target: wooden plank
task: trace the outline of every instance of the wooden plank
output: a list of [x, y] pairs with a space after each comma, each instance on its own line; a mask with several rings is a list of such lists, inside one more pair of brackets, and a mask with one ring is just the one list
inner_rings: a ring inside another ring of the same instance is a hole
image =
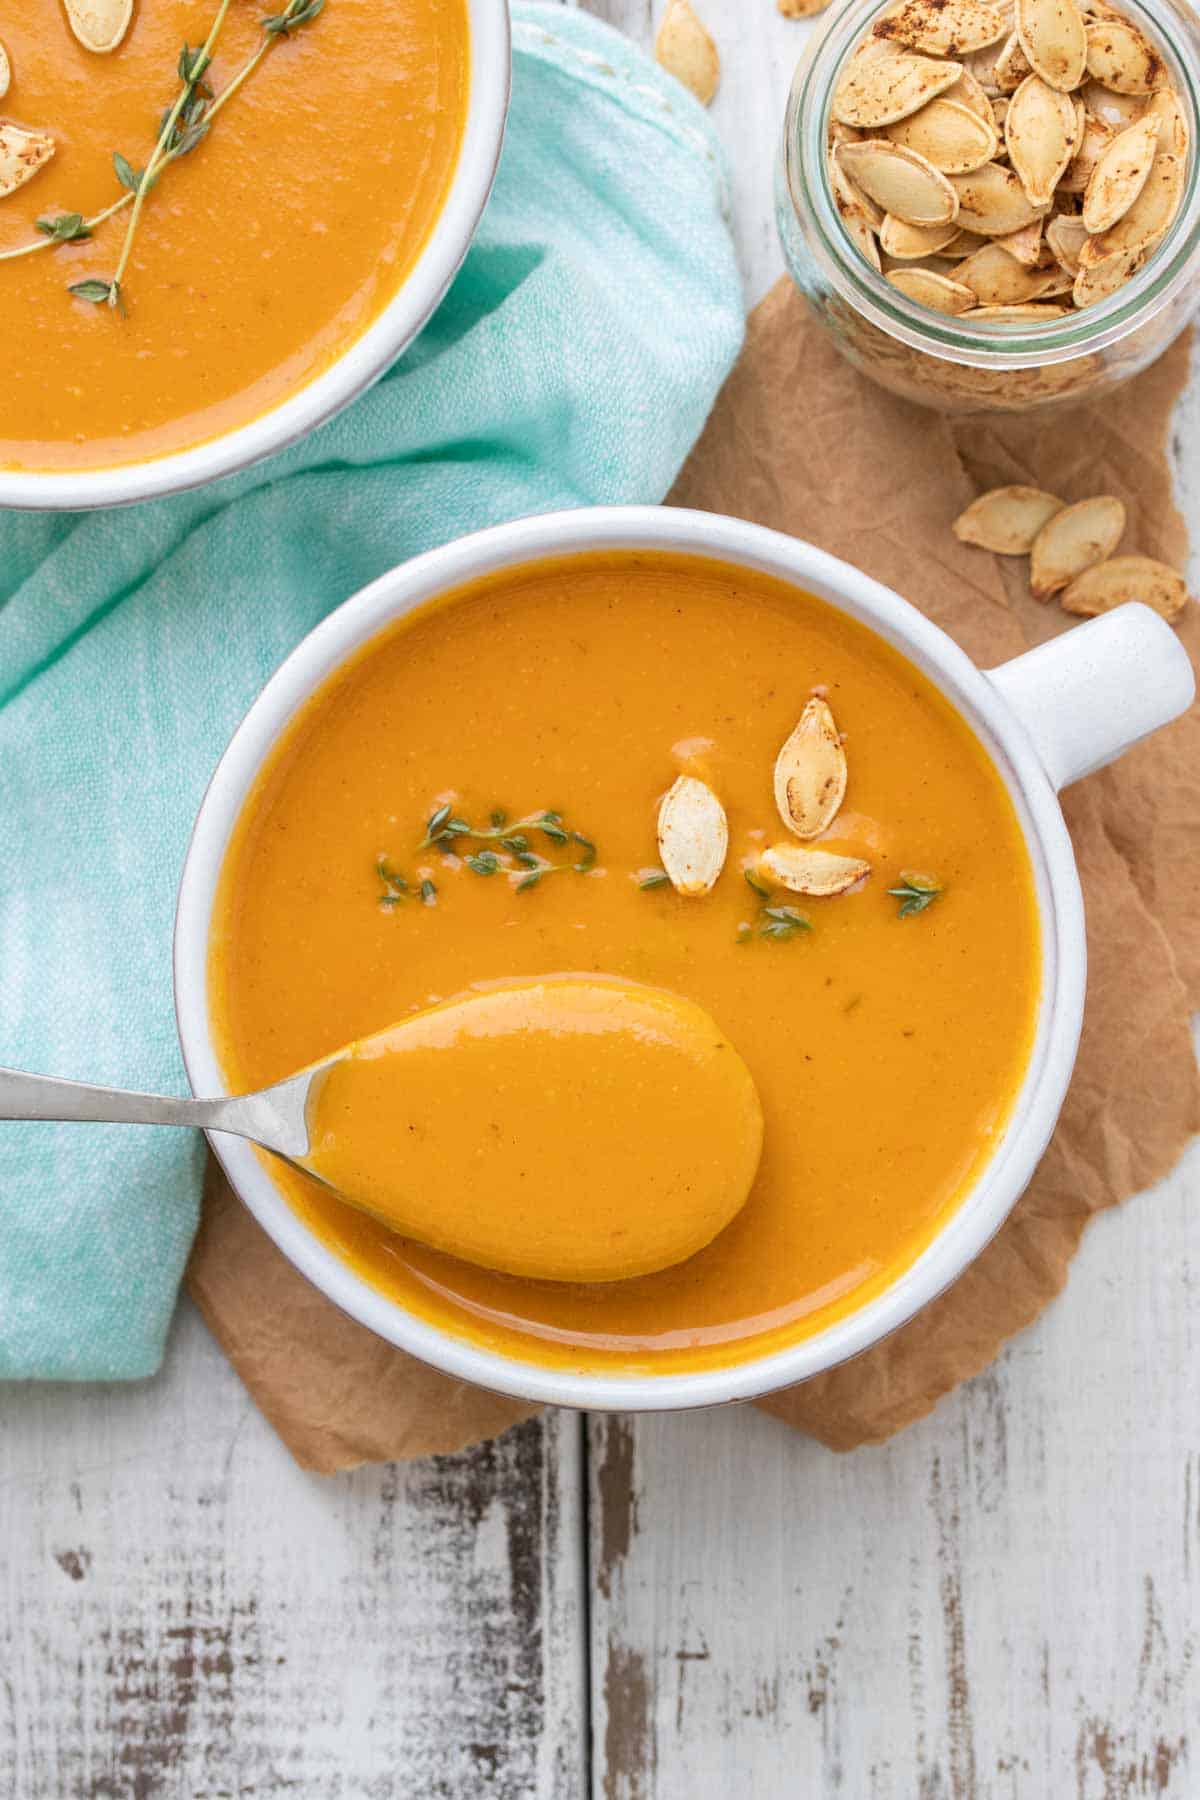
[[1200, 1146], [1168, 1184], [1093, 1225], [1061, 1301], [988, 1371], [891, 1444], [838, 1458], [750, 1409], [592, 1422], [594, 1800], [840, 1800], [1188, 1800], [1200, 1790], [1200, 1660], [1196, 1659], [1200, 1584], [1200, 1286], [1194, 1278], [1194, 1223], [1200, 1184]]
[[0, 1461], [0, 1792], [17, 1800], [224, 1800], [230, 1796], [321, 1796], [321, 1800], [423, 1800], [427, 1797], [580, 1800], [586, 1791], [581, 1573], [582, 1426], [576, 1416], [548, 1414], [466, 1454], [320, 1479], [296, 1469], [189, 1308], [182, 1315], [163, 1377], [142, 1387], [9, 1389]]

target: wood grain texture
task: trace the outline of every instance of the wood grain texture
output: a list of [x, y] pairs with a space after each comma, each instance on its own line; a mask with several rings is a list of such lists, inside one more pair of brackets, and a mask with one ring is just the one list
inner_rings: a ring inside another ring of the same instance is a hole
[[0, 1793], [8, 1800], [225, 1800], [230, 1797], [374, 1800], [444, 1796], [581, 1800], [586, 1791], [580, 1420], [551, 1413], [468, 1453], [322, 1478], [298, 1471], [189, 1309], [181, 1315], [162, 1378], [140, 1387], [8, 1390], [0, 1452]]

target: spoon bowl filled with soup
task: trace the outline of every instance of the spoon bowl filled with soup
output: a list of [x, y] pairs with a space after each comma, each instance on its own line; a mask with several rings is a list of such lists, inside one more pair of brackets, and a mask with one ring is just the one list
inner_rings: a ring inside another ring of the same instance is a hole
[[[415, 559], [345, 605], [294, 652], [239, 729], [204, 802], [183, 879], [176, 937], [177, 1004], [186, 1063], [197, 1092], [259, 1088], [343, 1045], [477, 995], [526, 994], [460, 1090], [414, 1087], [411, 1105], [379, 1097], [353, 1184], [364, 1192], [373, 1163], [385, 1184], [396, 1133], [436, 1111], [445, 1147], [422, 1145], [422, 1203], [486, 1213], [498, 1250], [474, 1261], [339, 1200], [326, 1185], [230, 1141], [213, 1140], [235, 1188], [287, 1255], [338, 1304], [385, 1337], [453, 1374], [511, 1393], [597, 1408], [709, 1404], [796, 1382], [877, 1341], [953, 1280], [1005, 1218], [1047, 1143], [1069, 1079], [1081, 1019], [1085, 958], [1080, 890], [1055, 790], [1183, 709], [1191, 674], [1172, 632], [1141, 608], [1125, 608], [987, 676], [898, 596], [809, 546], [736, 521], [666, 509], [607, 509], [519, 522]], [[667, 1105], [635, 1055], [595, 1061], [582, 1034], [558, 1054], [542, 1006], [574, 985], [669, 997], [711, 1022], [712, 1062], [736, 1056], [747, 1082]], [[749, 1192], [678, 1258], [536, 1275], [504, 1246], [529, 1228], [526, 1188], [587, 1237], [611, 1199], [649, 1237], [717, 1156], [749, 1172]]]
[[126, 502], [197, 485], [272, 453], [321, 423], [388, 367], [432, 312], [464, 255], [493, 183], [508, 101], [509, 31], [504, 0], [166, 0], [26, 0], [0, 9], [0, 302], [17, 327], [0, 333], [0, 506], [78, 508]]

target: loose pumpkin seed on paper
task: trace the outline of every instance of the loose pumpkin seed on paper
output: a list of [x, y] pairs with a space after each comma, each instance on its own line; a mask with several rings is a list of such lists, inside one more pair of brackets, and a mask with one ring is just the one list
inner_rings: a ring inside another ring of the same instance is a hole
[[1038, 534], [1031, 548], [1030, 588], [1036, 599], [1048, 599], [1093, 565], [1111, 557], [1120, 542], [1125, 526], [1125, 506], [1114, 496], [1099, 495], [1068, 506], [1051, 517]]
[[825, 10], [831, 0], [777, 0], [778, 11], [786, 18], [796, 19], [814, 16]]
[[708, 105], [715, 95], [720, 79], [720, 57], [712, 37], [687, 0], [667, 0], [667, 5], [655, 41], [655, 56], [659, 64], [689, 89], [702, 104]]
[[1029, 486], [1011, 485], [990, 490], [977, 497], [952, 524], [953, 533], [960, 541], [1006, 555], [1028, 554], [1039, 533], [1050, 519], [1062, 510], [1065, 503], [1055, 495]]
[[10, 85], [11, 77], [11, 66], [8, 54], [2, 42], [0, 42], [0, 99], [6, 94]]
[[1081, 616], [1094, 616], [1130, 601], [1137, 601], [1150, 607], [1171, 623], [1178, 619], [1187, 604], [1188, 596], [1185, 581], [1176, 571], [1155, 559], [1140, 555], [1123, 555], [1098, 563], [1074, 579], [1062, 594], [1061, 605], [1065, 611]]

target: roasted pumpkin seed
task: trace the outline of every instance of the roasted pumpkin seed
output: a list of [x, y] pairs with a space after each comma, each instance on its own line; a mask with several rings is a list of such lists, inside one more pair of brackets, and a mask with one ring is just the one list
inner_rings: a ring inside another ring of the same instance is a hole
[[1017, 173], [1032, 205], [1039, 207], [1048, 206], [1077, 146], [1077, 124], [1075, 106], [1070, 96], [1049, 85], [1038, 74], [1030, 74], [1012, 96], [1005, 120], [1005, 141], [1011, 165]]
[[963, 71], [957, 82], [945, 91], [944, 99], [965, 106], [989, 124], [994, 123], [992, 102], [980, 82], [964, 63]]
[[1154, 90], [1164, 78], [1165, 68], [1161, 57], [1138, 28], [1128, 19], [1115, 17], [1090, 24], [1086, 29], [1086, 65], [1088, 73], [1110, 91], [1125, 95], [1144, 95]]
[[1073, 284], [1073, 300], [1076, 308], [1084, 308], [1109, 297], [1118, 290], [1133, 272], [1138, 253], [1131, 251], [1120, 251], [1109, 254], [1090, 264], [1084, 261], [1086, 245], [1080, 255], [1080, 267]]
[[1182, 107], [1178, 97], [1172, 89], [1160, 88], [1150, 98], [1144, 117], [1155, 119], [1158, 129], [1159, 150], [1179, 157], [1187, 154], [1189, 135]]
[[1136, 122], [1114, 138], [1099, 160], [1090, 178], [1084, 199], [1082, 213], [1083, 222], [1089, 233], [1096, 235], [1108, 231], [1131, 207], [1144, 186], [1158, 152], [1158, 123], [1156, 119], [1145, 118]]
[[966, 173], [993, 159], [998, 147], [998, 139], [989, 113], [986, 121], [972, 109], [945, 97], [939, 97], [909, 117], [885, 128], [889, 141], [915, 151], [942, 173]]
[[847, 785], [847, 758], [833, 714], [825, 700], [815, 696], [806, 703], [798, 723], [780, 749], [775, 764], [773, 781], [776, 804], [784, 825], [800, 838], [810, 839], [827, 829], [840, 809]]
[[865, 54], [861, 50], [851, 57], [837, 86], [832, 105], [834, 116], [844, 123], [865, 130], [876, 130], [909, 115], [953, 85], [962, 73], [961, 64], [892, 52], [882, 45], [876, 54]]
[[1031, 548], [1030, 590], [1037, 599], [1048, 599], [1094, 564], [1112, 556], [1124, 532], [1126, 514], [1124, 504], [1117, 497], [1101, 495], [1089, 498], [1064, 508], [1048, 520], [1036, 537]]
[[878, 234], [880, 247], [885, 254], [903, 263], [933, 256], [945, 249], [958, 234], [958, 227], [953, 223], [936, 226], [916, 226], [889, 214], [884, 217]]
[[126, 34], [132, 16], [133, 0], [64, 0], [66, 14], [71, 31], [84, 48], [99, 54], [107, 54], [117, 49]]
[[1042, 297], [1051, 282], [1051, 273], [1024, 266], [997, 243], [989, 243], [956, 267], [954, 279], [974, 292], [976, 306], [1002, 306], [1027, 303]]
[[871, 865], [864, 860], [802, 845], [782, 843], [766, 849], [759, 858], [758, 871], [761, 876], [793, 892], [810, 897], [836, 897], [856, 886], [871, 874]]
[[965, 316], [977, 319], [987, 318], [1016, 321], [1023, 320], [1034, 320], [1043, 321], [1063, 316], [1070, 309], [1052, 304], [1029, 303], [981, 306]]
[[714, 41], [688, 0], [669, 0], [655, 40], [655, 57], [659, 64], [690, 90], [703, 105], [709, 104], [716, 93], [720, 78], [720, 58]]
[[658, 813], [657, 838], [660, 861], [674, 889], [683, 896], [694, 897], [709, 893], [721, 874], [727, 854], [728, 830], [724, 808], [714, 791], [698, 778], [680, 775], [662, 802]]
[[854, 185], [886, 212], [913, 225], [937, 225], [951, 222], [957, 216], [958, 199], [947, 177], [917, 152], [887, 141], [869, 140], [857, 144], [839, 146], [835, 158]]
[[847, 234], [868, 263], [878, 271], [881, 266], [876, 230], [882, 223], [881, 211], [854, 187], [840, 167], [836, 153], [830, 155], [828, 162], [832, 200]]
[[958, 222], [964, 228], [988, 237], [1006, 236], [1033, 222], [1040, 210], [1030, 202], [1019, 178], [1013, 170], [992, 162], [969, 174], [947, 177], [958, 196]]
[[935, 311], [950, 315], [958, 315], [974, 309], [978, 300], [972, 289], [956, 280], [927, 269], [902, 267], [888, 272], [886, 280], [908, 298]]
[[1015, 0], [1016, 34], [1030, 66], [1049, 86], [1066, 93], [1078, 86], [1084, 75], [1087, 55], [1087, 41], [1084, 22], [1073, 0]]
[[1145, 113], [1147, 103], [1146, 96], [1127, 96], [1106, 88], [1103, 84], [1090, 79], [1079, 91], [1079, 96], [1088, 112], [1101, 119], [1115, 131], [1121, 130]]
[[958, 56], [985, 48], [1004, 37], [1008, 28], [1004, 10], [976, 0], [902, 0], [877, 19], [873, 27], [873, 36], [934, 56]]
[[1064, 507], [1064, 502], [1053, 494], [1031, 487], [1016, 485], [995, 488], [977, 497], [955, 520], [951, 530], [960, 541], [1006, 555], [1028, 555], [1034, 541], [1047, 522]]
[[1155, 158], [1148, 177], [1137, 198], [1115, 225], [1102, 235], [1088, 238], [1081, 248], [1079, 258], [1082, 267], [1093, 267], [1115, 254], [1126, 253], [1142, 257], [1159, 242], [1174, 219], [1182, 196], [1186, 167], [1185, 160], [1177, 156], [1161, 153]]
[[1044, 267], [1043, 236], [1043, 222], [1040, 218], [1017, 231], [991, 241], [998, 247], [1002, 249], [1024, 266], [1030, 269]]
[[55, 154], [54, 138], [46, 132], [29, 131], [9, 122], [0, 122], [0, 199], [14, 193], [33, 177]]
[[1057, 213], [1045, 228], [1046, 241], [1062, 268], [1073, 278], [1079, 271], [1079, 252], [1089, 235], [1081, 219]]
[[1093, 616], [1130, 601], [1137, 601], [1150, 607], [1168, 621], [1175, 621], [1185, 609], [1188, 597], [1186, 583], [1177, 572], [1161, 562], [1146, 556], [1127, 554], [1096, 564], [1072, 581], [1060, 597], [1064, 611], [1081, 616]]
[[0, 42], [0, 99], [7, 93], [11, 79], [11, 69], [10, 60], [4, 45]]
[[1058, 193], [1083, 194], [1100, 159], [1115, 139], [1116, 129], [1093, 113], [1085, 112], [1083, 133], [1074, 155], [1058, 185]]
[[1001, 95], [1011, 95], [1025, 78], [1033, 71], [1015, 30], [1004, 43], [994, 65], [993, 78]]

